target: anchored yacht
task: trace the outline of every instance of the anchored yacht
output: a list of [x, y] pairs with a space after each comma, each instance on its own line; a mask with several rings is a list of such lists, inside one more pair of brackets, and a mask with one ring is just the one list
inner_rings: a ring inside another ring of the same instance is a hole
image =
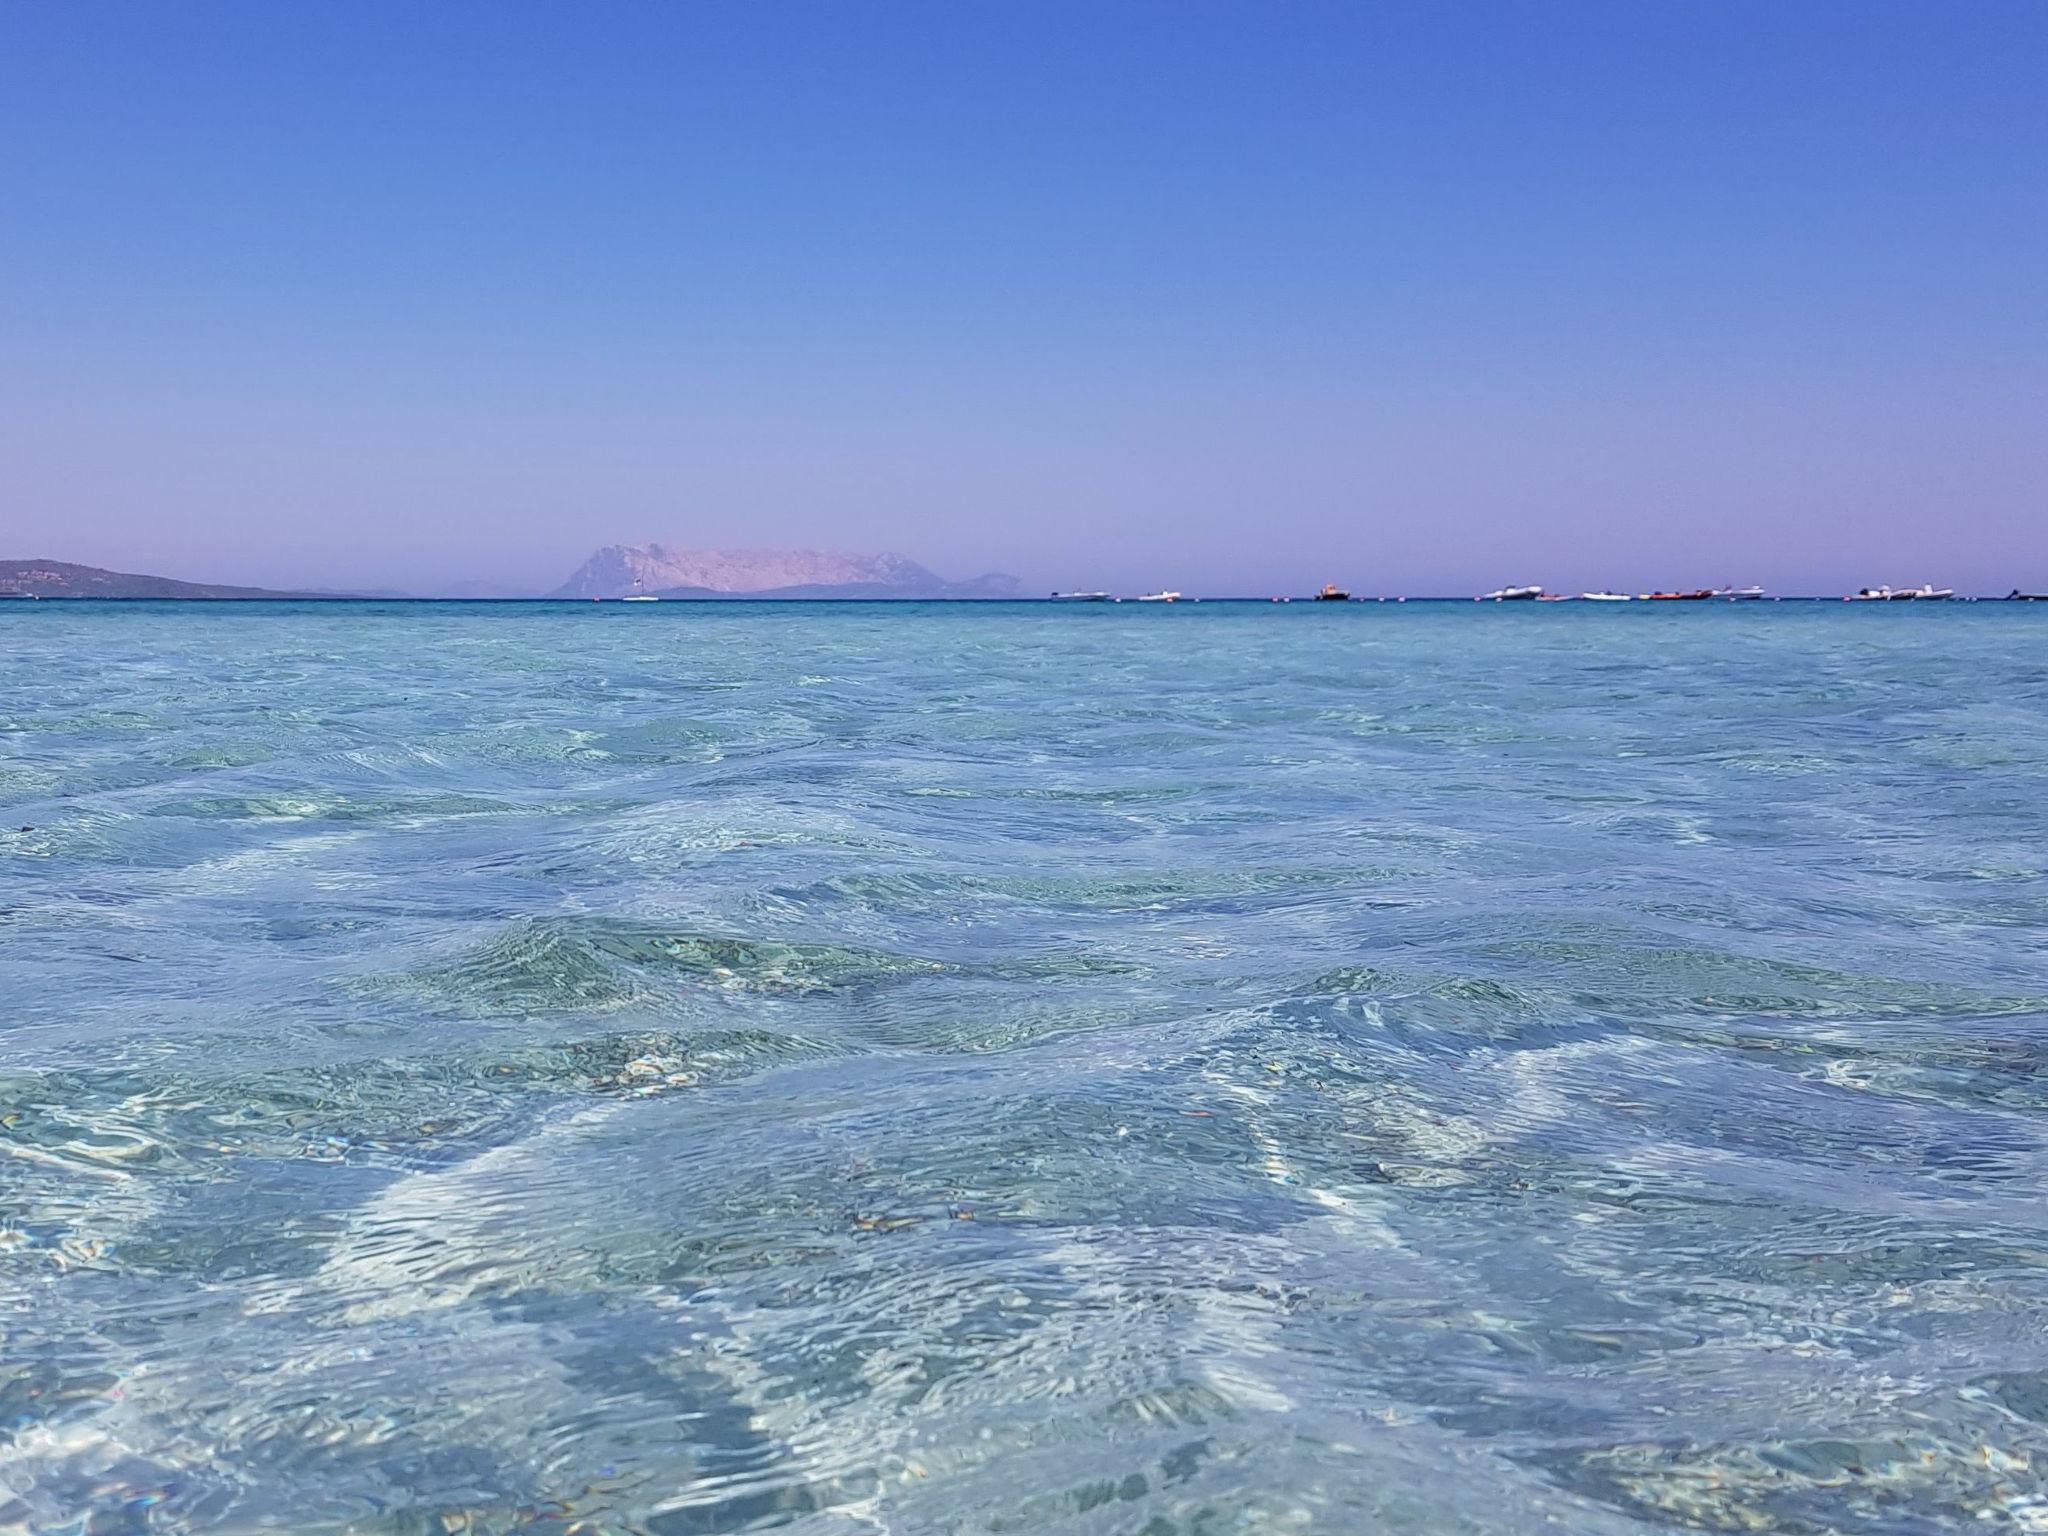
[[1888, 586], [1860, 589], [1853, 600], [1866, 601], [1927, 601], [1946, 600], [1953, 597], [1953, 589], [1936, 589], [1929, 583], [1917, 588], [1897, 589]]

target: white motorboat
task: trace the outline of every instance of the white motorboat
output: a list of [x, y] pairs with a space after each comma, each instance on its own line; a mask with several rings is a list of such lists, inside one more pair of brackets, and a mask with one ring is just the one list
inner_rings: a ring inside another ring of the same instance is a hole
[[1539, 584], [1528, 586], [1507, 586], [1483, 595], [1480, 601], [1497, 601], [1534, 600], [1543, 596], [1543, 589]]
[[1171, 603], [1179, 600], [1182, 594], [1177, 591], [1161, 591], [1156, 593], [1141, 595], [1136, 600], [1140, 602], [1162, 602]]
[[1860, 589], [1853, 600], [1866, 601], [1931, 601], [1952, 599], [1954, 589], [1936, 589], [1929, 583], [1917, 588], [1897, 589], [1886, 586]]
[[1104, 591], [1083, 591], [1057, 592], [1050, 593], [1049, 600], [1071, 602], [1105, 602], [1109, 600], [1110, 594]]
[[1585, 592], [1579, 594], [1580, 600], [1599, 602], [1627, 602], [1635, 600], [1632, 595], [1605, 591]]
[[1761, 600], [1765, 593], [1764, 587], [1752, 585], [1744, 588], [1722, 588], [1716, 595], [1732, 601], [1744, 601]]

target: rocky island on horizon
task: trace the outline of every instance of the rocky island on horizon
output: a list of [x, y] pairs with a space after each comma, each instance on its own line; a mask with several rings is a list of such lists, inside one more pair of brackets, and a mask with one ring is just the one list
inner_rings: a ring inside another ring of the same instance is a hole
[[552, 596], [559, 598], [621, 598], [631, 596], [674, 598], [1000, 598], [1016, 596], [1017, 578], [991, 573], [963, 582], [949, 581], [905, 556], [893, 553], [862, 555], [806, 549], [722, 549], [646, 543], [599, 548]]

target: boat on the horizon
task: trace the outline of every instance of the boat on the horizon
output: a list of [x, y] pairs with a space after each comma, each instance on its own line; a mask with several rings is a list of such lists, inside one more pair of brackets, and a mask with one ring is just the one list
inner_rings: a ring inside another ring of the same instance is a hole
[[1314, 601], [1348, 601], [1350, 597], [1350, 592], [1338, 588], [1332, 584], [1326, 584], [1314, 597]]
[[651, 594], [644, 594], [637, 593], [624, 596], [620, 600], [626, 602], [657, 602], [661, 600], [658, 596]]
[[1579, 595], [1580, 600], [1599, 602], [1627, 602], [1635, 600], [1631, 595], [1607, 591], [1583, 592]]
[[1177, 591], [1161, 591], [1156, 593], [1139, 596], [1135, 601], [1142, 602], [1158, 602], [1171, 603], [1180, 599], [1182, 594]]
[[1864, 601], [1934, 601], [1947, 600], [1953, 597], [1953, 589], [1936, 589], [1929, 583], [1917, 588], [1897, 589], [1888, 586], [1860, 589], [1853, 600]]
[[1683, 591], [1664, 591], [1641, 594], [1642, 600], [1653, 601], [1700, 601], [1709, 599], [1717, 594], [1711, 589], [1694, 589]]
[[1507, 586], [1485, 594], [1475, 601], [1510, 601], [1535, 600], [1543, 595], [1543, 589], [1539, 584], [1528, 586]]
[[[2048, 602], [2048, 593], [2042, 593], [2024, 592], [2016, 588], [2007, 594], [2007, 601]], [[10, 594], [0, 594], [4, 596]]]
[[1107, 602], [1111, 595], [1105, 591], [1078, 591], [1066, 592], [1054, 591], [1049, 596], [1049, 600], [1073, 602]]
[[1716, 595], [1731, 601], [1748, 601], [1761, 600], [1765, 594], [1765, 589], [1761, 586], [1753, 585], [1747, 587], [1721, 589]]

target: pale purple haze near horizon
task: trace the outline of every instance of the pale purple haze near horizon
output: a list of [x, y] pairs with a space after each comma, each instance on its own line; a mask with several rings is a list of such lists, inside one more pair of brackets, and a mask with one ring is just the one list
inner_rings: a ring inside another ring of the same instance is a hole
[[1788, 593], [1927, 581], [1982, 592], [2048, 585], [2048, 113], [2042, 113], [2048, 6], [1249, 5], [775, 7], [0, 5], [0, 557], [42, 556], [200, 580], [430, 591], [461, 581], [550, 589], [600, 544], [647, 541], [901, 551], [951, 578], [1007, 570], [1031, 593], [1071, 585], [1260, 594], [1340, 581], [1364, 592], [1463, 593], [1513, 580], [1564, 588], [1761, 582]]

